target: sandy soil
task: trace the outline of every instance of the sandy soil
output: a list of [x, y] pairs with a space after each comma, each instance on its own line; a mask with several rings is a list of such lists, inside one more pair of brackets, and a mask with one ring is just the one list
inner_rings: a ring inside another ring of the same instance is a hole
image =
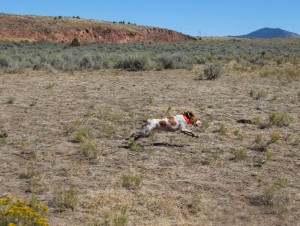
[[[35, 72], [29, 71], [23, 74], [0, 74], [0, 134], [7, 133], [7, 138], [2, 138], [0, 145], [0, 195], [10, 195], [15, 198], [26, 198], [33, 194], [50, 207], [49, 220], [50, 225], [100, 225], [106, 220], [112, 224], [122, 225], [122, 220], [129, 225], [300, 225], [300, 160], [299, 147], [300, 125], [299, 121], [300, 113], [299, 80], [274, 76], [260, 77], [258, 71], [240, 74], [229, 68], [225, 68], [223, 75], [215, 81], [196, 80], [197, 74], [204, 68], [195, 68], [191, 71], [183, 70], [174, 70], [131, 72], [115, 70], [49, 74], [43, 71]], [[136, 151], [129, 147], [129, 142], [125, 140], [145, 119], [171, 115], [184, 110], [191, 110], [203, 120], [203, 128], [190, 128], [201, 137], [192, 138], [178, 132], [172, 133], [160, 132], [140, 141]], [[268, 121], [271, 112], [288, 113], [294, 120], [287, 128], [273, 125], [261, 130], [257, 124], [237, 123], [239, 119]], [[70, 190], [75, 191], [71, 197], [65, 211], [60, 210], [55, 197], [59, 194], [67, 194]], [[135, 175], [141, 179], [141, 185], [124, 186], [124, 175]], [[271, 144], [263, 151], [258, 151], [256, 146], [271, 139], [274, 134], [280, 135], [281, 139]], [[264, 90], [268, 93], [258, 101], [249, 95], [251, 89]], [[82, 143], [75, 143], [74, 138], [78, 131], [84, 131], [89, 134]], [[83, 147], [86, 141], [94, 145], [87, 154], [83, 154]], [[226, 127], [223, 135], [220, 131], [220, 124]], [[239, 160], [239, 154], [233, 154], [240, 150], [243, 156]]]

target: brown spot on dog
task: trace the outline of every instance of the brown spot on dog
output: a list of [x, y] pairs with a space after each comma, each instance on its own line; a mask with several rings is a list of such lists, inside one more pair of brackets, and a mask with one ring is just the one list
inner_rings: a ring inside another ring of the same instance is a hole
[[200, 119], [194, 115], [193, 114], [190, 120], [190, 123], [193, 124], [195, 124], [197, 121], [198, 120]]
[[163, 120], [159, 121], [160, 126], [162, 127], [166, 127], [167, 125], [168, 124], [164, 121]]
[[175, 121], [174, 117], [170, 117], [169, 116], [168, 121], [171, 126], [175, 126], [176, 125], [176, 121]]

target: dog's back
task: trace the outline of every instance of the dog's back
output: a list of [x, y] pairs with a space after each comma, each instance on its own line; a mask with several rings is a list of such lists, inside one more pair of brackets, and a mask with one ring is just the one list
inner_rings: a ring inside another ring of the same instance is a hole
[[142, 137], [146, 137], [149, 136], [150, 132], [154, 130], [155, 129], [169, 131], [173, 131], [180, 130], [184, 133], [192, 136], [196, 136], [193, 132], [187, 129], [186, 128], [187, 124], [192, 124], [196, 126], [200, 126], [200, 120], [191, 112], [186, 112], [186, 113], [179, 115], [172, 116], [167, 118], [159, 119], [149, 119], [145, 121], [141, 129], [136, 132], [132, 134], [130, 138], [134, 137], [134, 140], [137, 140]]

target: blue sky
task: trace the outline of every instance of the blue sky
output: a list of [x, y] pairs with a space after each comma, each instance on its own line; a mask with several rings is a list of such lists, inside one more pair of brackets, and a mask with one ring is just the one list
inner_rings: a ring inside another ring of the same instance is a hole
[[115, 0], [103, 1], [99, 0], [0, 0], [0, 13], [24, 14], [58, 16], [79, 16], [83, 18], [96, 19], [110, 21], [122, 21], [136, 23], [136, 24], [153, 26], [171, 29], [190, 35], [211, 36], [216, 36], [237, 35], [246, 34], [258, 29], [266, 27], [279, 28], [300, 34], [300, 0], [185, 0], [127, 0], [128, 1]]

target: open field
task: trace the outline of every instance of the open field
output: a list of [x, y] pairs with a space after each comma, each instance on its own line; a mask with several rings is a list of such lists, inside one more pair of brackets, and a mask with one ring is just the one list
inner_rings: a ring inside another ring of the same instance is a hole
[[[30, 70], [26, 68], [20, 73], [4, 70], [0, 76], [0, 160], [0, 194], [25, 199], [35, 194], [40, 202], [49, 206], [49, 225], [300, 225], [300, 155], [299, 151], [300, 127], [300, 88], [299, 65], [295, 63], [271, 64], [254, 66], [231, 61], [223, 65], [221, 77], [215, 80], [199, 80], [204, 71], [205, 65], [197, 65], [192, 68], [171, 70], [151, 70], [132, 72], [116, 69], [106, 69], [87, 71]], [[184, 110], [191, 110], [203, 120], [202, 128], [192, 128], [201, 138], [192, 138], [179, 133], [155, 133], [151, 137], [141, 140], [137, 146], [125, 140], [141, 123], [143, 119], [171, 115]]]

